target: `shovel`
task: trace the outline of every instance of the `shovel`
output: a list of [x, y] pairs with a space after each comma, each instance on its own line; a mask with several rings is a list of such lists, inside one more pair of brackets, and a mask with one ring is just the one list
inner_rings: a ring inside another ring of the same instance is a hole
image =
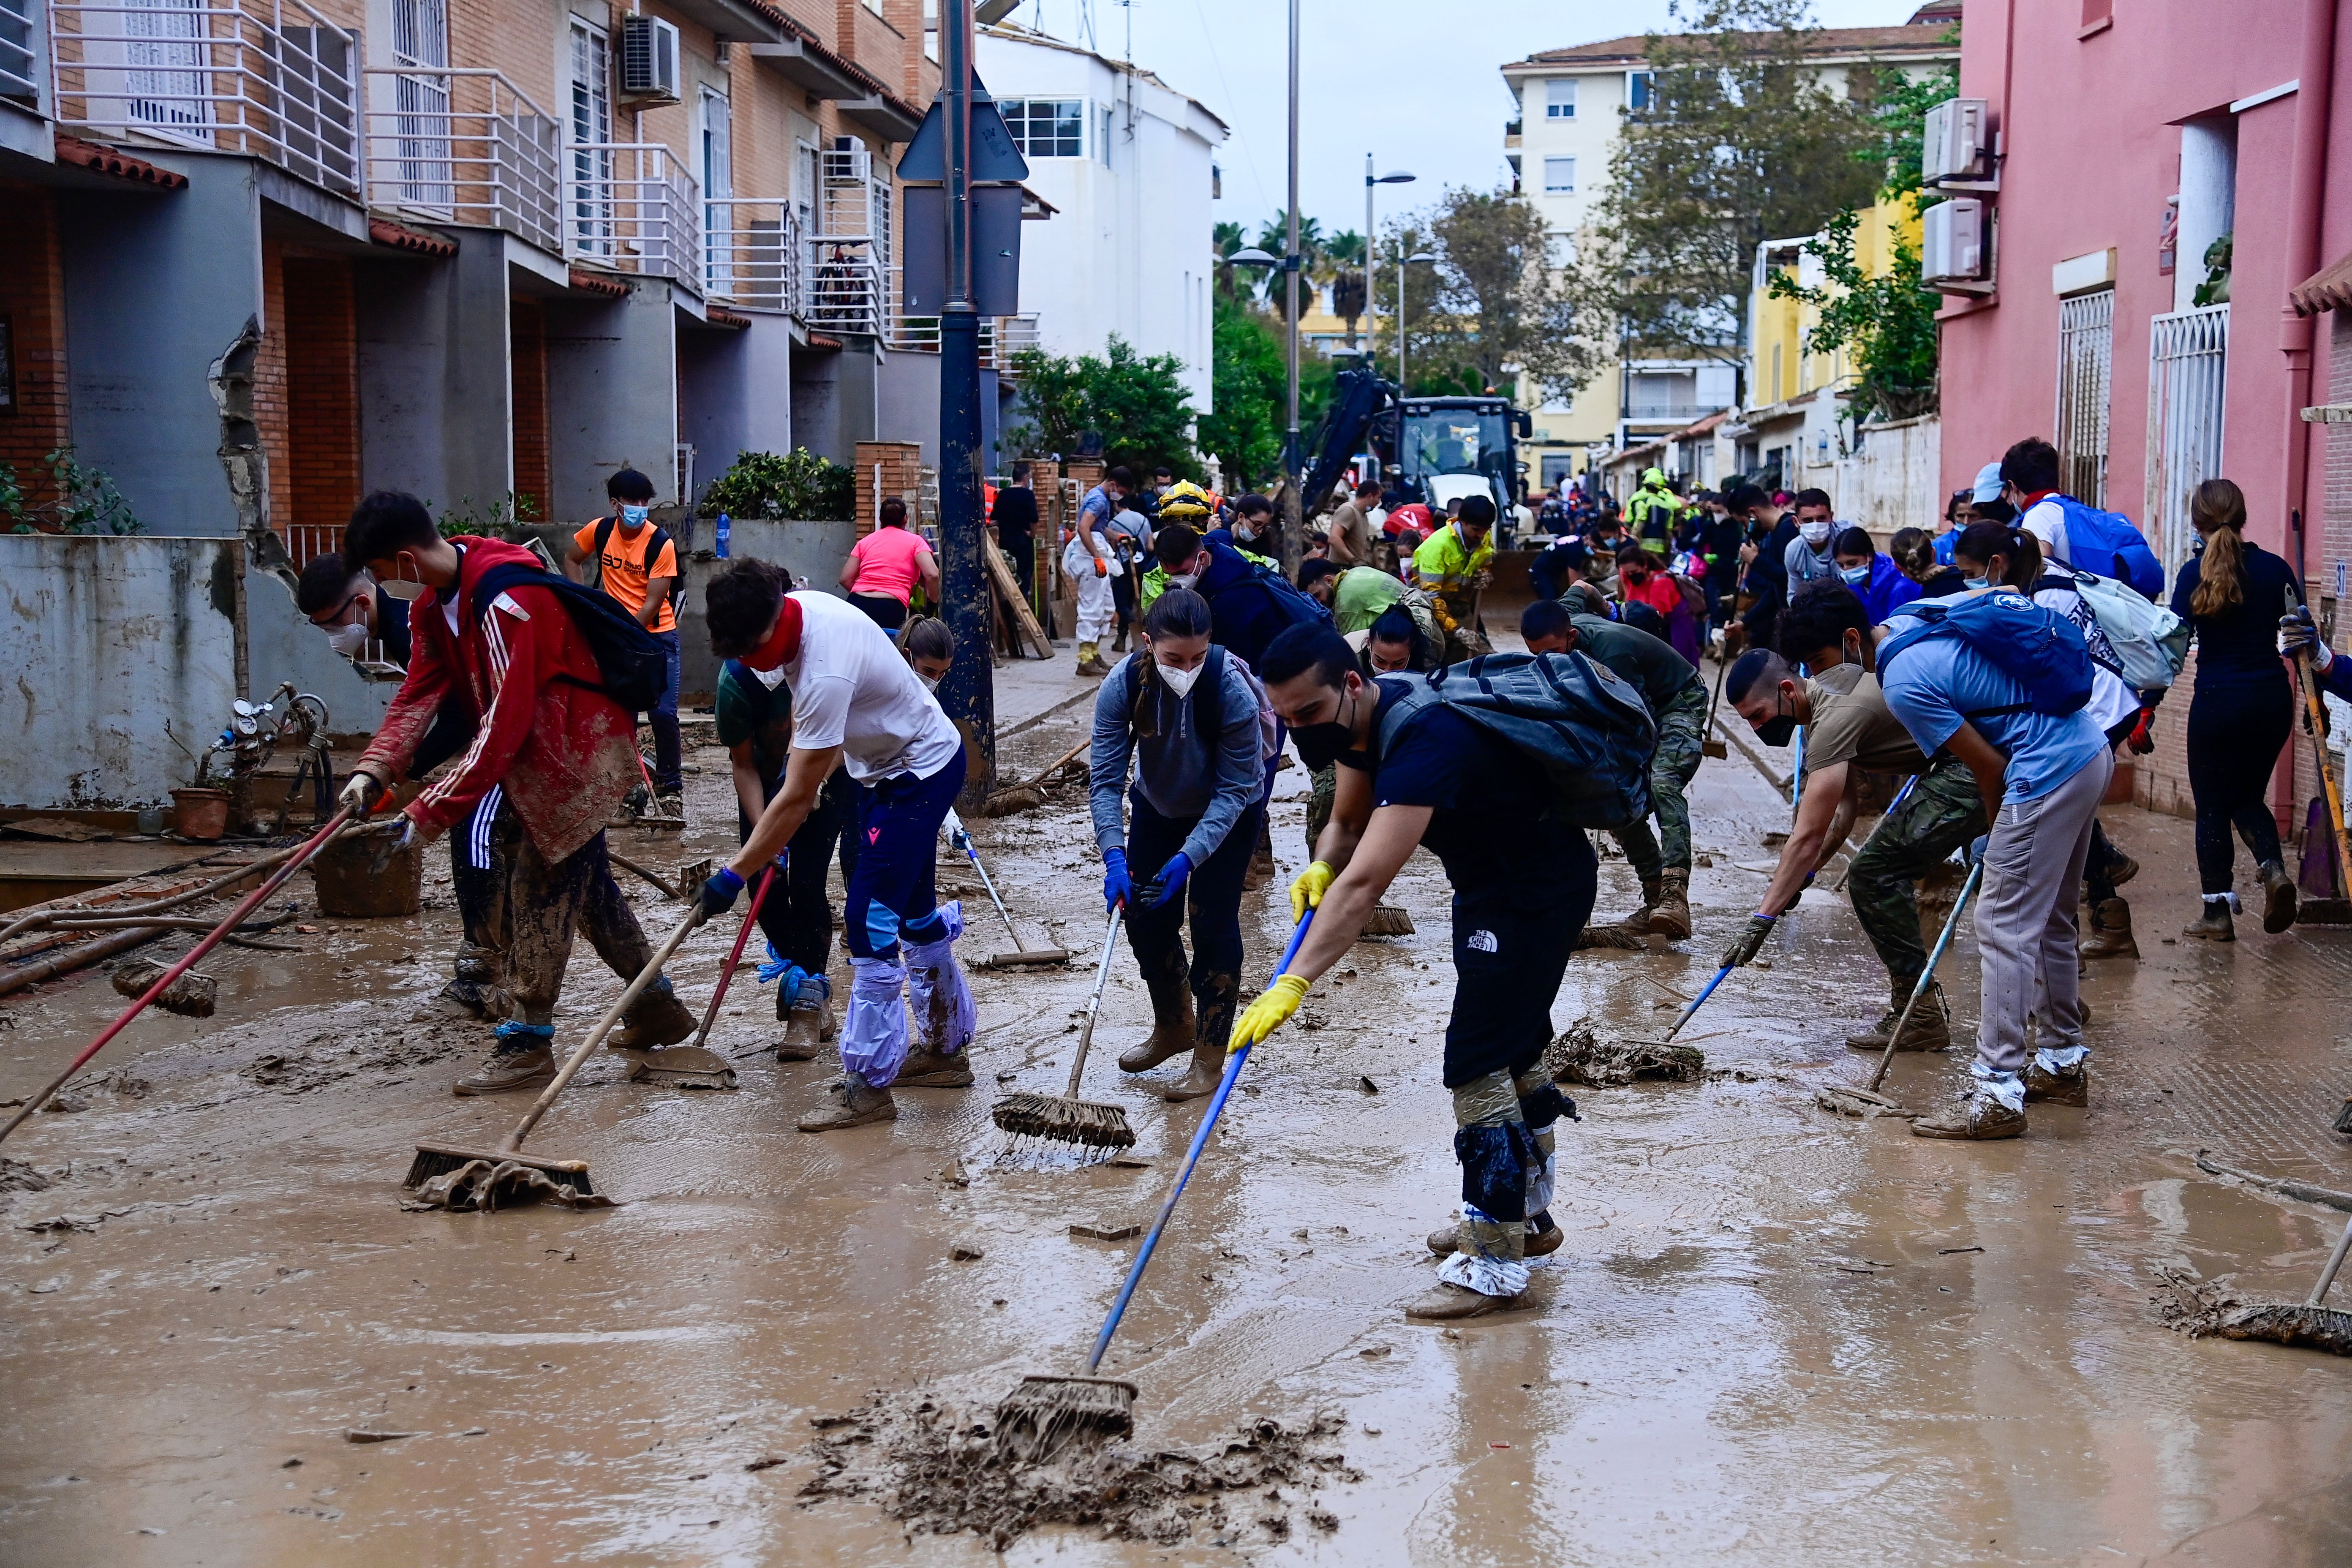
[[1709, 703], [1705, 737], [1702, 743], [1702, 753], [1705, 758], [1721, 760], [1728, 757], [1727, 744], [1716, 734], [1716, 720], [1730, 658], [1719, 656], [1717, 676]]
[[1857, 1118], [1886, 1113], [1899, 1116], [1908, 1114], [1900, 1104], [1878, 1093], [1889, 1070], [1894, 1052], [1916, 1006], [1932, 986], [1935, 973], [1953, 937], [1958, 921], [1981, 879], [1983, 858], [1980, 854], [1975, 860], [1915, 987], [1895, 1024], [1867, 1088], [1859, 1089], [1848, 1085], [1834, 1085], [1817, 1091], [1815, 1101], [1824, 1109]]
[[945, 821], [950, 844], [967, 856], [979, 876], [1013, 944], [1013, 951], [992, 955], [986, 962], [990, 968], [1026, 967], [1066, 963], [1070, 955], [1066, 949], [1057, 947], [1024, 951], [1012, 921], [979, 857], [971, 835], [951, 808]]

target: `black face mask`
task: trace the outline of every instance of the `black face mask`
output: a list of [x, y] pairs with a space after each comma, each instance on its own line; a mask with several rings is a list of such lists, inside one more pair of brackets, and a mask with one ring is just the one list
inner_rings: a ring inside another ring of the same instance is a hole
[[1788, 746], [1791, 742], [1799, 722], [1793, 714], [1782, 712], [1753, 727], [1755, 734], [1766, 744], [1776, 748]]
[[1355, 749], [1353, 728], [1354, 710], [1351, 706], [1346, 718], [1297, 727], [1292, 732], [1303, 745], [1308, 745], [1318, 751], [1344, 752]]

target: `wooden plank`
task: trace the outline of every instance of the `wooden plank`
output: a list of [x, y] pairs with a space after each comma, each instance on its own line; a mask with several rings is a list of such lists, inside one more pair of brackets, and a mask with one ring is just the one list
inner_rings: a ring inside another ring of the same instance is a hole
[[1013, 578], [1010, 568], [999, 548], [983, 542], [982, 553], [990, 579], [998, 595], [1011, 609], [1022, 634], [1042, 658], [1051, 660], [1054, 657], [1053, 649]]

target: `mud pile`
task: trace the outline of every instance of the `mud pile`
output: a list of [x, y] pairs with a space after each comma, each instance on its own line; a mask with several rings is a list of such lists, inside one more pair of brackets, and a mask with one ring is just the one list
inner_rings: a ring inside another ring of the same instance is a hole
[[1025, 1463], [999, 1450], [991, 1416], [953, 1410], [920, 1394], [877, 1393], [869, 1404], [818, 1424], [826, 1428], [811, 1447], [820, 1469], [800, 1490], [803, 1500], [854, 1499], [875, 1502], [915, 1534], [974, 1533], [1000, 1551], [1036, 1526], [1059, 1524], [1097, 1529], [1105, 1538], [1176, 1544], [1203, 1533], [1224, 1544], [1287, 1540], [1299, 1521], [1323, 1531], [1337, 1529], [1338, 1520], [1314, 1495], [1319, 1487], [1362, 1480], [1333, 1442], [1345, 1419], [1329, 1412], [1297, 1425], [1265, 1417], [1242, 1424], [1218, 1452], [1143, 1451], [1123, 1445], [1065, 1452], [1045, 1464]]

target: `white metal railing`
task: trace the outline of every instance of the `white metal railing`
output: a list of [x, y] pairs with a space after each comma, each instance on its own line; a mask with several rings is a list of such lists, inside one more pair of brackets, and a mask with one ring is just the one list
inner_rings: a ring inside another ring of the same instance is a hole
[[377, 208], [436, 223], [504, 230], [554, 254], [562, 254], [561, 127], [499, 70], [482, 68], [370, 68], [366, 142], [370, 197]]
[[880, 336], [889, 313], [884, 270], [877, 259], [874, 240], [863, 236], [817, 235], [808, 240], [808, 259], [804, 275], [804, 318], [810, 328]]
[[804, 250], [799, 219], [789, 202], [781, 198], [730, 197], [704, 199], [703, 259], [705, 297], [712, 300], [796, 316], [803, 314], [803, 275]]
[[2197, 485], [2221, 473], [2225, 410], [2225, 380], [2230, 307], [2225, 304], [2153, 317], [2150, 322], [2150, 394], [2144, 521], [2161, 555], [2168, 580], [2190, 553], [2189, 495]]
[[997, 318], [994, 323], [993, 363], [1002, 374], [1017, 374], [1018, 356], [1025, 352], [1041, 348], [1042, 341], [1037, 316], [1034, 312]]
[[362, 189], [356, 83], [360, 52], [356, 37], [298, 0], [121, 0], [105, 5], [53, 0], [48, 8], [52, 112], [60, 123], [110, 137], [143, 137], [258, 157], [333, 194], [358, 198]]
[[293, 567], [298, 573], [319, 556], [340, 553], [344, 529], [342, 524], [278, 523], [274, 526], [289, 553]]
[[607, 268], [669, 279], [699, 291], [702, 288], [701, 234], [698, 184], [668, 146], [662, 143], [575, 143], [567, 149], [566, 237], [570, 256]]
[[[979, 326], [980, 364], [1013, 375], [1017, 357], [1023, 351], [1041, 346], [1037, 316], [1033, 314], [981, 319]], [[940, 319], [936, 316], [908, 316], [902, 310], [903, 288], [901, 269], [895, 268], [887, 270], [889, 311], [884, 346], [896, 350], [938, 352], [940, 345]]]
[[0, 0], [0, 97], [21, 101], [37, 107], [44, 71], [37, 47], [40, 37], [39, 0]]
[[2060, 300], [2059, 376], [2055, 445], [2061, 458], [2061, 479], [2067, 493], [2092, 506], [2105, 508], [2107, 474], [2115, 290], [2108, 289]]

